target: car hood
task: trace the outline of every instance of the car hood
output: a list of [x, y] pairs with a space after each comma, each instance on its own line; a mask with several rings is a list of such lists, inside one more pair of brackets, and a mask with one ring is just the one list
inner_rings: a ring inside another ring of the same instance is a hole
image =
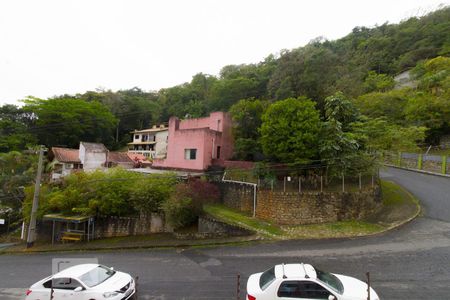
[[96, 290], [109, 291], [115, 291], [119, 290], [130, 282], [132, 278], [130, 275], [122, 272], [116, 271], [116, 273], [111, 277], [105, 281], [98, 285], [94, 287]]
[[[364, 282], [355, 278], [343, 275], [334, 274], [342, 283], [344, 287], [344, 291], [343, 295], [347, 299], [362, 300], [367, 300], [367, 284]], [[375, 291], [371, 287], [370, 296], [370, 300], [378, 300], [379, 298]]]

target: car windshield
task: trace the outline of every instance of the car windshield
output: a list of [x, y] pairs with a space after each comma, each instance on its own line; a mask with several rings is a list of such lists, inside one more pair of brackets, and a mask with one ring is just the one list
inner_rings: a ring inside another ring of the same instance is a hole
[[261, 289], [264, 290], [275, 280], [275, 269], [274, 267], [270, 269], [269, 269], [262, 273], [260, 278], [259, 283]]
[[83, 283], [89, 287], [93, 287], [107, 280], [108, 278], [112, 277], [115, 273], [116, 272], [104, 266], [99, 266], [80, 276], [79, 278]]
[[335, 291], [339, 293], [339, 294], [343, 294], [344, 290], [344, 287], [341, 281], [334, 275], [330, 273], [315, 269], [316, 270], [317, 278], [321, 281], [326, 284]]

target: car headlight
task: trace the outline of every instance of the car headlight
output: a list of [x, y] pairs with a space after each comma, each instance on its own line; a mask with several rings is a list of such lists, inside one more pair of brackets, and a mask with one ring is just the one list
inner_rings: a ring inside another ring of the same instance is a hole
[[105, 292], [104, 294], [103, 292], [103, 297], [108, 298], [116, 296], [120, 293], [116, 292]]

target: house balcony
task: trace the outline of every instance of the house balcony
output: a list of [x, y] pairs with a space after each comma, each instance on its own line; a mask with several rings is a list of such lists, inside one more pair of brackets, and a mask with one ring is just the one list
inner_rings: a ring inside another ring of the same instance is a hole
[[134, 149], [132, 150], [128, 150], [129, 153], [139, 154], [143, 155], [148, 158], [154, 159], [156, 156], [156, 151], [152, 150], [144, 150]]

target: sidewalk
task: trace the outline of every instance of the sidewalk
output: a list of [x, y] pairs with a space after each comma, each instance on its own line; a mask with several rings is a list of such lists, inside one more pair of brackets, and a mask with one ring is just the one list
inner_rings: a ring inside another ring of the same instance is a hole
[[52, 247], [51, 243], [36, 242], [33, 247], [27, 249], [25, 242], [17, 244], [4, 244], [6, 247], [0, 247], [0, 254], [22, 253], [53, 252], [80, 251], [113, 250], [138, 249], [158, 248], [179, 247], [196, 247], [244, 243], [261, 240], [261, 238], [257, 235], [234, 237], [202, 239], [179, 239], [169, 233], [158, 233], [146, 236], [137, 236], [117, 237], [101, 239], [87, 242], [55, 243]]

